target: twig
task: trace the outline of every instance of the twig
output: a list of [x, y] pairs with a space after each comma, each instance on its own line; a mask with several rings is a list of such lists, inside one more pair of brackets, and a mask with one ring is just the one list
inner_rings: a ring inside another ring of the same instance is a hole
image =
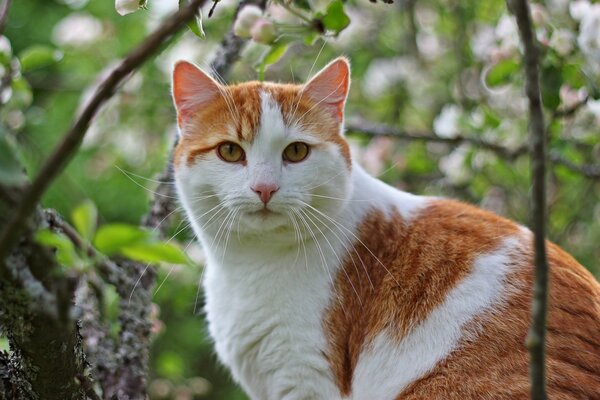
[[213, 0], [213, 4], [209, 11], [208, 16], [210, 18], [212, 17], [217, 5], [220, 1], [221, 0]]
[[346, 131], [353, 132], [374, 136], [387, 136], [402, 140], [419, 141], [445, 143], [456, 145], [464, 143], [468, 143], [481, 148], [492, 151], [506, 159], [511, 160], [527, 153], [527, 145], [522, 145], [512, 149], [498, 144], [475, 137], [460, 135], [453, 137], [442, 137], [430, 132], [407, 132], [385, 125], [375, 124], [359, 119], [351, 119], [346, 125]]
[[10, 6], [11, 0], [4, 0], [1, 6], [0, 7], [0, 34], [1, 36], [4, 32], [5, 27]]
[[543, 400], [547, 399], [545, 372], [545, 342], [548, 294], [548, 279], [549, 269], [547, 260], [545, 239], [547, 218], [546, 203], [546, 132], [542, 107], [539, 77], [539, 51], [533, 31], [529, 6], [526, 0], [508, 0], [507, 3], [510, 10], [515, 16], [524, 50], [524, 54], [526, 93], [529, 100], [531, 157], [532, 191], [531, 207], [532, 215], [531, 229], [534, 233], [535, 265], [535, 277], [532, 310], [532, 322], [526, 343], [530, 353], [530, 362], [531, 398], [535, 400]]
[[182, 8], [171, 16], [140, 45], [123, 60], [119, 64], [100, 85], [71, 128], [44, 164], [36, 178], [25, 192], [18, 206], [0, 234], [0, 260], [4, 259], [7, 253], [15, 244], [23, 230], [26, 220], [34, 210], [41, 197], [50, 184], [63, 169], [78, 149], [90, 123], [101, 107], [114, 93], [119, 84], [159, 49], [164, 42], [185, 25], [186, 22], [194, 17], [198, 8], [207, 0], [193, 0], [186, 7]]
[[549, 156], [549, 160], [554, 164], [561, 165], [568, 169], [572, 171], [580, 174], [587, 178], [595, 180], [600, 180], [600, 165], [596, 165], [588, 164], [578, 165], [569, 160], [566, 159], [561, 155], [556, 152], [550, 152]]
[[[467, 143], [479, 148], [488, 150], [509, 161], [513, 160], [526, 154], [529, 147], [525, 144], [513, 148], [509, 148], [498, 144], [475, 137], [461, 135], [451, 138], [441, 137], [431, 132], [421, 132], [417, 131], [409, 132], [403, 131], [387, 125], [377, 124], [358, 119], [352, 119], [347, 123], [346, 131], [353, 133], [358, 133], [370, 136], [386, 136], [401, 140], [446, 143], [452, 145], [458, 145], [463, 143]], [[551, 153], [549, 157], [551, 164], [563, 166], [572, 171], [580, 174], [589, 179], [596, 180], [600, 180], [600, 165], [586, 164], [579, 165], [565, 158], [557, 153]]]

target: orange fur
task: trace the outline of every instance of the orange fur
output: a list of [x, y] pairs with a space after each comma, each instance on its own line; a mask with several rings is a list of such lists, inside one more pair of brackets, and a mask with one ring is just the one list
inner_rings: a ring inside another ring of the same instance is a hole
[[[398, 342], [444, 300], [449, 291], [470, 272], [475, 257], [493, 251], [505, 237], [516, 234], [519, 228], [512, 222], [471, 206], [453, 201], [435, 201], [408, 224], [398, 215], [389, 218], [375, 211], [360, 226], [360, 239], [378, 258], [388, 271], [359, 243], [355, 243], [356, 254], [349, 254], [335, 282], [336, 300], [329, 310], [324, 323], [329, 339], [328, 358], [337, 384], [342, 394], [350, 395], [353, 374], [359, 354], [383, 328], [392, 328]], [[500, 311], [479, 317], [464, 330], [474, 335], [467, 335], [460, 347], [426, 376], [409, 386], [397, 399], [513, 399], [529, 397], [528, 355], [524, 344], [530, 322], [530, 310], [533, 269], [531, 254], [515, 255], [514, 259], [519, 268], [508, 279], [516, 291]], [[550, 243], [551, 287], [548, 332], [549, 394], [556, 399], [600, 398], [600, 287], [591, 275], [567, 254]]]
[[193, 163], [196, 158], [212, 150], [222, 141], [247, 142], [251, 143], [259, 127], [261, 106], [260, 101], [260, 90], [268, 91], [281, 108], [283, 117], [287, 124], [297, 123], [302, 126], [310, 127], [311, 131], [318, 132], [317, 138], [325, 142], [329, 142], [338, 146], [349, 167], [351, 166], [350, 150], [348, 144], [339, 131], [339, 121], [303, 92], [300, 85], [249, 82], [241, 84], [223, 87], [224, 93], [191, 115], [188, 124], [181, 127], [186, 130], [175, 150], [175, 167], [185, 158], [185, 162], [189, 165]]

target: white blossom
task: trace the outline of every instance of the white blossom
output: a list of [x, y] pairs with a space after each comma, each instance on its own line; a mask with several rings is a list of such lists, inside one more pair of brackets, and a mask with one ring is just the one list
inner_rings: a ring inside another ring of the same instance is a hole
[[370, 98], [375, 98], [391, 89], [400, 82], [405, 81], [416, 81], [423, 82], [424, 78], [420, 69], [414, 58], [410, 57], [396, 57], [392, 58], [381, 58], [373, 60], [369, 65], [362, 82], [362, 87], [366, 96]]
[[593, 100], [591, 99], [587, 101], [586, 106], [587, 111], [591, 113], [599, 122], [600, 120], [600, 100]]
[[565, 29], [557, 29], [553, 32], [549, 42], [549, 46], [555, 50], [559, 54], [563, 56], [570, 54], [574, 47], [574, 43], [575, 37], [574, 33], [569, 30]]
[[52, 36], [53, 37], [53, 41], [59, 45], [68, 45], [76, 47], [79, 47], [87, 45], [97, 40], [103, 31], [102, 23], [97, 19], [86, 13], [72, 13], [60, 21], [54, 28]]
[[434, 132], [438, 136], [444, 138], [456, 138], [459, 134], [459, 120], [461, 115], [461, 111], [459, 107], [453, 104], [445, 105], [440, 113], [435, 119], [433, 123]]
[[577, 0], [569, 3], [569, 13], [573, 19], [579, 21], [583, 19], [589, 11], [591, 7], [590, 1], [586, 0]]
[[471, 150], [470, 146], [466, 144], [463, 144], [446, 156], [441, 158], [438, 165], [440, 170], [447, 178], [450, 182], [457, 185], [465, 183], [472, 177], [472, 173], [466, 164], [467, 157]]
[[600, 63], [600, 4], [593, 4], [587, 11], [581, 20], [579, 37], [578, 38], [578, 44], [586, 58], [593, 63]]
[[500, 50], [504, 53], [510, 53], [514, 51], [518, 48], [520, 42], [519, 40], [518, 29], [514, 18], [506, 14], [501, 17], [496, 26], [495, 33], [497, 39], [500, 43]]
[[544, 25], [548, 23], [550, 18], [546, 9], [542, 4], [536, 3], [532, 3], [530, 7], [531, 9], [531, 15], [533, 22], [537, 25]]
[[263, 12], [258, 6], [252, 5], [247, 5], [242, 8], [238, 14], [234, 24], [233, 30], [236, 36], [247, 38], [251, 38], [251, 31], [253, 27], [262, 16]]
[[567, 85], [562, 85], [559, 90], [559, 96], [561, 100], [561, 104], [566, 108], [570, 108], [575, 106], [583, 101], [588, 95], [586, 88], [582, 88], [578, 90], [574, 89]]
[[9, 60], [12, 55], [12, 49], [10, 41], [4, 36], [2, 36], [4, 35], [0, 36], [0, 54], [1, 54]]
[[488, 60], [496, 47], [496, 40], [495, 31], [493, 27], [488, 25], [483, 25], [477, 27], [472, 37], [471, 42], [471, 46], [474, 56], [479, 60], [485, 61]]

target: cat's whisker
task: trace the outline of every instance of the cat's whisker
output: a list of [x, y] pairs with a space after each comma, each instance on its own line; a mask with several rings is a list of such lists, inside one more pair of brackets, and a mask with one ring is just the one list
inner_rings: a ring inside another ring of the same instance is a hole
[[308, 255], [305, 242], [305, 238], [302, 235], [302, 230], [300, 225], [294, 216], [298, 209], [297, 208], [293, 208], [292, 210], [291, 208], [292, 214], [289, 215], [291, 215], [298, 229], [298, 234], [300, 241], [302, 245], [305, 261], [305, 266], [307, 272], [308, 270]]
[[324, 253], [316, 236], [303, 215], [301, 213], [302, 209], [296, 209], [295, 212], [313, 239], [315, 245], [317, 249], [322, 262], [323, 269], [327, 274], [332, 287], [334, 286], [334, 282], [328, 267]]
[[152, 232], [154, 232], [158, 229], [159, 229], [162, 224], [172, 215], [177, 212], [183, 210], [183, 207], [179, 206], [177, 207], [160, 220], [158, 224], [156, 224], [152, 230]]
[[297, 243], [298, 243], [296, 255], [294, 260], [293, 265], [295, 268], [297, 262], [300, 255], [300, 244], [301, 238], [298, 226], [291, 212], [286, 213], [290, 219], [290, 222], [291, 220], [294, 231], [294, 238]]
[[334, 197], [330, 196], [320, 195], [308, 193], [299, 192], [299, 194], [314, 197], [329, 199], [342, 201], [345, 202], [370, 202], [373, 200], [365, 199], [351, 199]]
[[[200, 227], [201, 231], [206, 229], [218, 220], [217, 216], [223, 211], [228, 209], [226, 207], [224, 204], [219, 204], [220, 208], [212, 214], [208, 220]], [[199, 218], [200, 218], [210, 212], [215, 208], [218, 206], [215, 206], [215, 207], [207, 212], [206, 212], [201, 216], [197, 218], [194, 219], [199, 222]]]
[[176, 184], [174, 180], [170, 181], [162, 181], [154, 179], [149, 178], [121, 168], [117, 166], [114, 166], [117, 168], [122, 172], [127, 175], [142, 179], [143, 180], [159, 184], [174, 185]]
[[[295, 117], [305, 89], [306, 85], [303, 85], [297, 95], [297, 100], [294, 108], [291, 114], [291, 120], [296, 120], [296, 118]], [[313, 71], [319, 58], [325, 47], [327, 43], [327, 38], [323, 38], [323, 43], [313, 62], [310, 69], [308, 73], [309, 81], [310, 79]]]
[[300, 123], [301, 120], [309, 113], [323, 102], [327, 100], [331, 95], [335, 93], [342, 87], [343, 81], [341, 81], [329, 94], [321, 99], [313, 105], [305, 112], [298, 118], [296, 119], [296, 123]]
[[234, 223], [237, 216], [239, 215], [240, 207], [238, 207], [234, 210], [234, 214], [231, 218], [231, 223], [228, 225], [227, 230], [227, 234], [225, 242], [222, 253], [221, 261], [223, 264], [223, 262], [226, 252]]
[[135, 290], [141, 281], [141, 280], [147, 271], [150, 266], [150, 263], [147, 263], [134, 284], [130, 292], [130, 294], [128, 300], [128, 304], [132, 303], [131, 302], [132, 297], [135, 291]]
[[232, 95], [229, 91], [227, 87], [226, 83], [223, 77], [219, 73], [215, 68], [211, 68], [212, 73], [216, 80], [221, 84], [217, 86], [223, 98], [226, 103], [228, 109], [233, 120], [236, 122], [240, 120], [240, 116], [237, 107], [235, 107], [235, 101]]
[[[170, 269], [165, 277], [158, 286], [153, 293], [153, 296], [156, 296], [159, 291], [170, 276], [173, 271], [175, 267], [175, 265], [171, 265]], [[196, 238], [193, 238], [189, 240], [187, 244], [184, 248], [185, 253], [191, 244], [195, 239]]]
[[[324, 224], [332, 233], [339, 241], [343, 246], [347, 254], [350, 256], [357, 275], [360, 275], [358, 266], [357, 266], [355, 261], [352, 252], [353, 251], [356, 256], [362, 265], [364, 271], [371, 287], [373, 290], [374, 285], [371, 279], [367, 268], [351, 240], [340, 228], [333, 224], [333, 228], [330, 225], [331, 224]], [[306, 209], [306, 212], [310, 212], [315, 218], [319, 217], [314, 213], [312, 205], [311, 207]], [[346, 240], [345, 241], [335, 232], [334, 227], [341, 234], [343, 235]], [[353, 247], [351, 252], [348, 247], [348, 246]]]
[[[325, 240], [338, 262], [338, 264], [346, 277], [349, 283], [357, 297], [359, 304], [363, 305], [359, 294], [346, 270], [343, 266], [342, 260], [341, 260], [333, 246], [323, 231], [321, 230], [308, 213], [307, 210], [300, 209], [299, 211], [304, 214], [307, 219], [312, 223], [322, 236]], [[313, 214], [316, 220], [325, 226], [327, 226], [319, 217]]]
[[134, 179], [132, 177], [119, 167], [115, 165], [115, 167], [121, 171], [130, 181], [152, 194], [156, 196], [158, 196], [173, 199], [178, 199], [178, 197], [174, 196], [170, 196], [165, 194], [154, 191], [141, 184]]
[[311, 208], [323, 216], [337, 226], [347, 232], [365, 248], [371, 255], [384, 269], [391, 277], [398, 286], [400, 286], [399, 283], [391, 272], [371, 250], [364, 242], [349, 229], [340, 223], [336, 221], [319, 210], [307, 203], [301, 202], [306, 206]]

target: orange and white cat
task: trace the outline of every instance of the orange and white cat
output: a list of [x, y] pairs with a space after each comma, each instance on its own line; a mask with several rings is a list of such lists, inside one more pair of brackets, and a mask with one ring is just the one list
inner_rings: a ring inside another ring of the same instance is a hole
[[[218, 356], [253, 400], [290, 400], [499, 399], [529, 398], [528, 355], [524, 344], [529, 326], [533, 269], [531, 231], [506, 219], [456, 201], [413, 195], [397, 190], [370, 176], [353, 161], [343, 133], [343, 108], [349, 88], [349, 65], [345, 59], [336, 59], [304, 85], [253, 82], [223, 86], [188, 62], [178, 62], [173, 75], [173, 94], [181, 133], [174, 160], [179, 197], [208, 257], [204, 280], [207, 318]], [[547, 350], [548, 388], [551, 399], [600, 399], [600, 284], [582, 267], [559, 247], [548, 243], [551, 283]]]

